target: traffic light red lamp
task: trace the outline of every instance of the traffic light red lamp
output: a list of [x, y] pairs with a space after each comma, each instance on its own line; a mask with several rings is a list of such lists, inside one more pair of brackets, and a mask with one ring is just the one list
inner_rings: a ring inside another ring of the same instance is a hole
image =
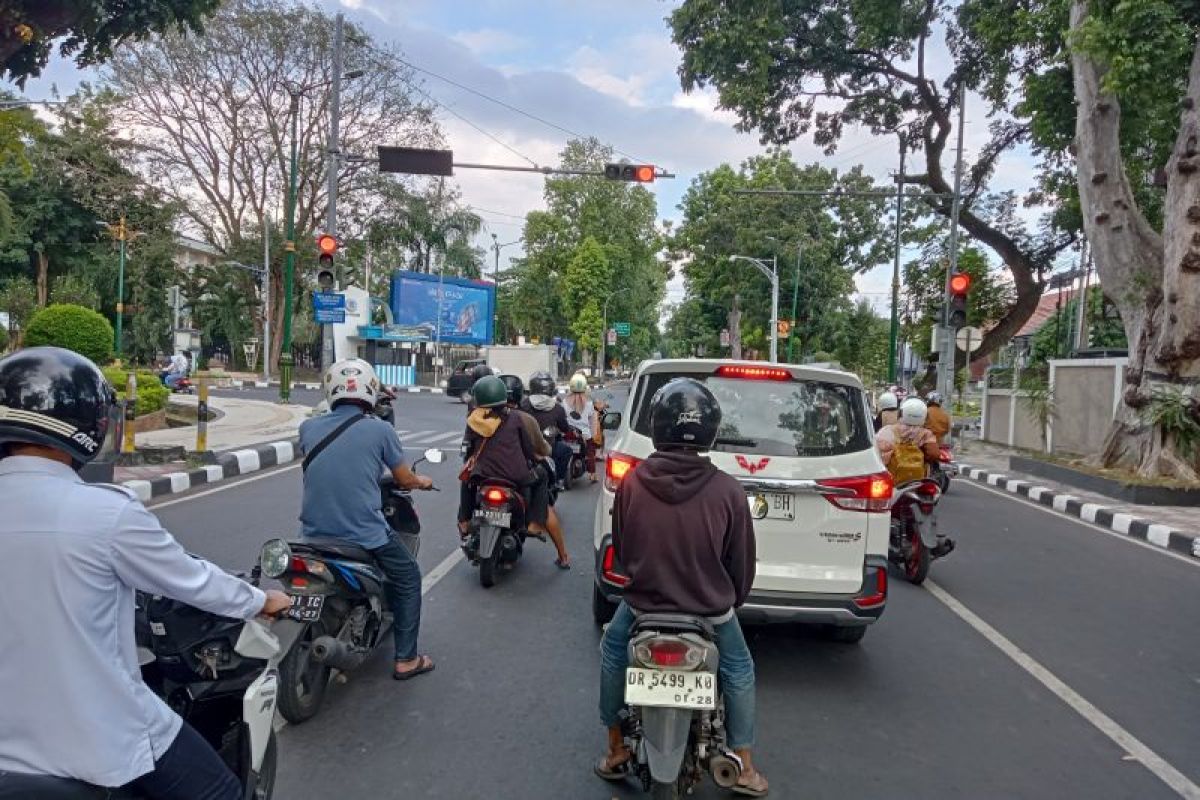
[[949, 294], [948, 324], [954, 331], [966, 326], [967, 316], [967, 300], [971, 282], [971, 277], [967, 273], [957, 272], [951, 274], [949, 282], [950, 296]]
[[329, 291], [333, 289], [335, 284], [334, 257], [339, 247], [339, 242], [336, 236], [327, 233], [318, 235], [317, 240], [319, 267], [317, 275], [317, 283], [320, 291]]

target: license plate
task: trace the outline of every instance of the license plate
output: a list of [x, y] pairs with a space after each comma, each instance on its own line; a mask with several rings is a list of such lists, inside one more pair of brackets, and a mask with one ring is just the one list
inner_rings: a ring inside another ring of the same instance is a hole
[[716, 709], [717, 682], [716, 674], [708, 672], [689, 672], [674, 670], [664, 670], [629, 667], [626, 671], [625, 702], [630, 705], [698, 709]]
[[772, 519], [793, 521], [795, 517], [794, 504], [794, 496], [790, 494], [778, 493], [763, 493], [748, 496], [748, 501], [754, 519]]
[[511, 523], [511, 513], [493, 510], [482, 509], [477, 511], [475, 516], [496, 527], [509, 528]]
[[301, 622], [314, 622], [318, 620], [323, 606], [324, 596], [318, 595], [291, 595], [292, 606], [287, 613], [288, 617]]

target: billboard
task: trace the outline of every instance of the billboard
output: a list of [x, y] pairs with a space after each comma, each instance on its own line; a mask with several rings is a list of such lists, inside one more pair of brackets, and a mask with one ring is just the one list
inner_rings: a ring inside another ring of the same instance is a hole
[[434, 341], [440, 328], [440, 340], [447, 343], [482, 345], [492, 343], [495, 302], [495, 289], [493, 284], [457, 278], [440, 278], [436, 275], [397, 270], [392, 277], [390, 302], [393, 318], [394, 335], [416, 340]]

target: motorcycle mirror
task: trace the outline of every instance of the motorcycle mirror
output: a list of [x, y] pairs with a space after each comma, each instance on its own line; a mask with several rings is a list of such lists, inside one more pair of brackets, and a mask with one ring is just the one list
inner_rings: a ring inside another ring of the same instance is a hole
[[234, 649], [241, 656], [254, 659], [269, 659], [280, 651], [280, 643], [277, 637], [263, 624], [256, 620], [252, 619], [245, 622]]
[[424, 459], [430, 463], [435, 464], [439, 464], [443, 462], [444, 458], [444, 452], [439, 449], [429, 449], [424, 452]]

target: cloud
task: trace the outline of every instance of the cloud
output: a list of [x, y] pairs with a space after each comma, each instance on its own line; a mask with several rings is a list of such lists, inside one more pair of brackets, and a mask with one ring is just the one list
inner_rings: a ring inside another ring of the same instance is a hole
[[502, 53], [530, 46], [530, 40], [526, 37], [515, 34], [511, 32], [493, 28], [482, 28], [475, 30], [466, 30], [455, 33], [451, 38], [456, 42], [476, 53]]

